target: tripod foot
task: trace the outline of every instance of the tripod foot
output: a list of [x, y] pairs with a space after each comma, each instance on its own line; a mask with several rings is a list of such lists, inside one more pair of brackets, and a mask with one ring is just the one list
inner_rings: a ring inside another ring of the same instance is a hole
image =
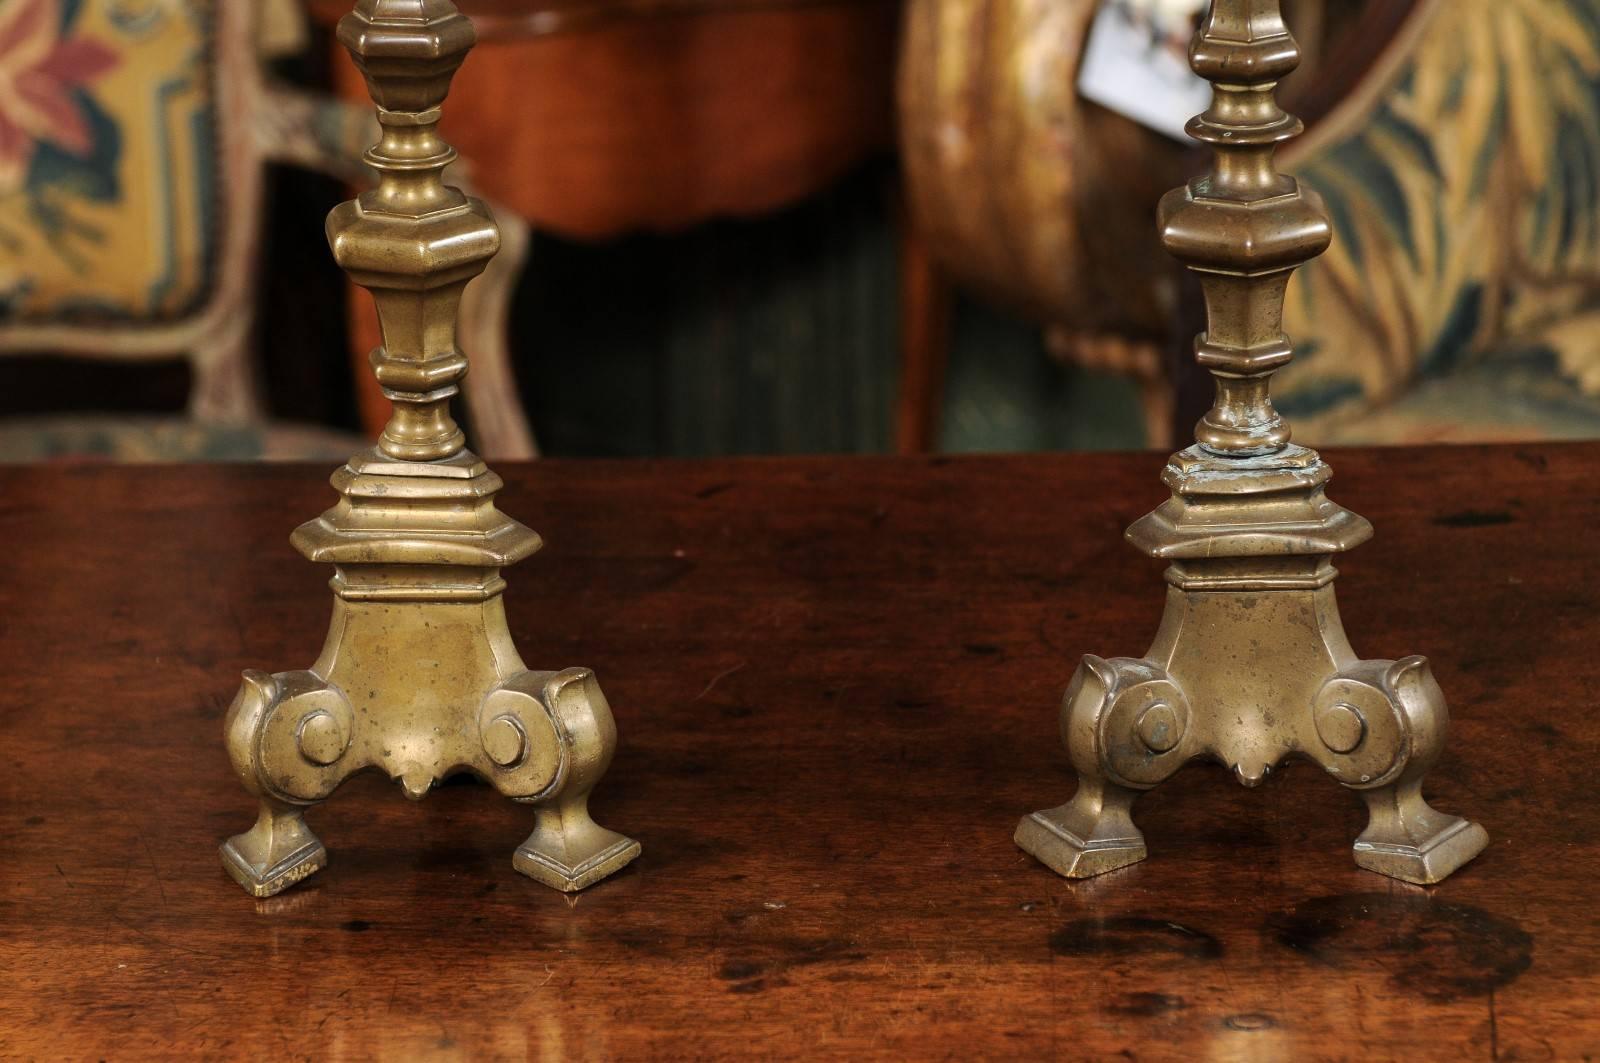
[[1435, 811], [1422, 797], [1420, 780], [1363, 792], [1371, 816], [1369, 825], [1353, 846], [1355, 861], [1359, 867], [1410, 883], [1426, 885], [1437, 884], [1483, 851], [1489, 840], [1486, 830], [1479, 824]]
[[1396, 661], [1361, 661], [1347, 667], [1324, 684], [1313, 705], [1313, 722], [1323, 749], [1317, 754], [1328, 772], [1361, 795], [1369, 810], [1369, 824], [1353, 846], [1357, 866], [1403, 881], [1423, 885], [1439, 883], [1486, 848], [1489, 836], [1481, 825], [1433, 809], [1421, 795], [1422, 781], [1442, 751], [1449, 718], [1446, 702], [1424, 658], [1415, 656]]
[[539, 812], [535, 830], [516, 850], [512, 864], [517, 871], [539, 882], [564, 892], [577, 892], [611, 875], [635, 859], [641, 852], [640, 843], [600, 826], [589, 817], [586, 794], [584, 799]]
[[257, 822], [249, 831], [230, 838], [219, 848], [224, 868], [248, 893], [258, 898], [270, 897], [309, 877], [328, 863], [327, 852], [320, 841], [304, 822], [302, 808], [263, 798]]
[[[538, 699], [554, 728], [552, 733], [565, 745], [564, 767], [553, 792], [533, 799], [538, 804], [534, 831], [515, 852], [512, 864], [518, 872], [563, 892], [577, 892], [611, 875], [635, 859], [642, 852], [639, 843], [595, 823], [588, 810], [589, 795], [607, 770], [616, 746], [616, 731], [609, 705], [594, 675], [586, 669], [570, 669], [546, 678], [540, 676]], [[518, 718], [533, 716], [530, 710]]]
[[1145, 860], [1148, 853], [1142, 833], [1131, 821], [1131, 806], [1139, 793], [1110, 783], [1080, 779], [1079, 788], [1071, 801], [1058, 808], [1037, 812], [1020, 820], [1014, 839], [1017, 845], [1065, 878], [1089, 878]]

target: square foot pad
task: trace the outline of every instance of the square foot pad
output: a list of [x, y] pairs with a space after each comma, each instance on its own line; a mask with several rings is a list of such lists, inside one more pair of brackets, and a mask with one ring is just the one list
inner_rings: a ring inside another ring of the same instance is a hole
[[1394, 844], [1377, 841], [1358, 840], [1353, 848], [1355, 860], [1358, 866], [1392, 878], [1420, 885], [1432, 885], [1441, 881], [1482, 852], [1489, 840], [1486, 830], [1479, 824], [1459, 818], [1419, 845]]
[[220, 847], [223, 867], [248, 893], [257, 898], [271, 897], [287, 889], [323, 868], [327, 863], [327, 852], [320, 842], [305, 846], [267, 867], [252, 864], [235, 846], [231, 839]]
[[524, 845], [516, 850], [512, 864], [517, 871], [543, 884], [564, 892], [576, 892], [602, 880], [624, 867], [641, 854], [641, 846], [637, 841], [616, 834], [615, 841], [589, 856], [569, 864], [546, 852]]
[[1076, 879], [1097, 876], [1144, 860], [1148, 853], [1142, 837], [1085, 840], [1057, 821], [1047, 812], [1038, 812], [1022, 818], [1014, 837], [1017, 845], [1063, 877]]

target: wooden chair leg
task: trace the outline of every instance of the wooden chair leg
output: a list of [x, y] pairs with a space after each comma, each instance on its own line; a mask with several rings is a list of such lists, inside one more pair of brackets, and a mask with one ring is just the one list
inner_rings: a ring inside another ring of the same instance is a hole
[[467, 287], [463, 297], [459, 341], [472, 364], [463, 384], [463, 401], [469, 417], [469, 436], [476, 451], [486, 458], [501, 460], [531, 460], [540, 454], [517, 384], [509, 327], [513, 300], [529, 253], [533, 234], [527, 222], [505, 206], [493, 206], [501, 231], [501, 251], [489, 264], [484, 274]]
[[943, 403], [949, 339], [950, 285], [934, 262], [928, 248], [909, 219], [901, 217], [899, 247], [899, 290], [901, 377], [895, 425], [895, 452], [902, 455], [927, 454], [937, 448]]
[[221, 321], [195, 344], [189, 414], [196, 421], [224, 424], [246, 424], [259, 422], [265, 414], [255, 367], [251, 354], [253, 315], [241, 312]]
[[1168, 449], [1172, 446], [1175, 397], [1173, 381], [1167, 367], [1167, 352], [1163, 343], [1111, 333], [1082, 332], [1063, 326], [1048, 326], [1044, 334], [1045, 346], [1051, 357], [1061, 363], [1092, 371], [1131, 378], [1138, 389], [1145, 428], [1145, 446], [1155, 449]]

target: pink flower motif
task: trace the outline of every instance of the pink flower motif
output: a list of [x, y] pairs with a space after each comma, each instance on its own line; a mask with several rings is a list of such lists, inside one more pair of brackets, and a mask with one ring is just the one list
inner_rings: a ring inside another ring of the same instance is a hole
[[38, 143], [47, 142], [82, 157], [93, 149], [90, 129], [73, 91], [110, 71], [119, 61], [112, 49], [85, 38], [61, 38], [59, 0], [0, 0], [0, 191], [21, 184]]

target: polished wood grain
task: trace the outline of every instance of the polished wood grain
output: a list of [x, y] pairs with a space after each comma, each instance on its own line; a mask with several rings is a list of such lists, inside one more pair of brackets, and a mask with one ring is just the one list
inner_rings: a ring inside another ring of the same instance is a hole
[[1215, 767], [1193, 766], [1139, 805], [1152, 859], [1096, 881], [1063, 882], [1012, 846], [1018, 815], [1065, 799], [1073, 782], [1056, 737], [1055, 704], [1081, 653], [1141, 653], [1153, 633], [1164, 594], [1158, 567], [1121, 542], [1122, 527], [1161, 499], [1159, 455], [543, 464], [507, 468], [503, 505], [546, 534], [547, 551], [512, 572], [510, 622], [530, 664], [596, 667], [616, 711], [623, 746], [595, 801], [598, 817], [642, 840], [644, 856], [616, 878], [570, 900], [513, 873], [509, 859], [532, 817], [478, 784], [449, 785], [414, 806], [383, 780], [362, 778], [310, 816], [333, 862], [307, 886], [261, 903], [244, 896], [219, 868], [214, 845], [255, 814], [222, 757], [221, 716], [242, 668], [309, 665], [326, 628], [328, 573], [289, 550], [287, 531], [333, 499], [322, 470], [301, 467], [0, 469], [0, 664], [0, 1058], [778, 1058], [1577, 1059], [1600, 1052], [1599, 777], [1600, 444], [1335, 453], [1335, 497], [1376, 520], [1379, 535], [1341, 564], [1344, 614], [1358, 650], [1372, 656], [1427, 652], [1454, 706], [1454, 735], [1429, 789], [1438, 807], [1482, 819], [1494, 840], [1482, 858], [1435, 890], [1406, 887], [1354, 868], [1347, 848], [1364, 819], [1357, 799], [1302, 765], [1246, 792]]

